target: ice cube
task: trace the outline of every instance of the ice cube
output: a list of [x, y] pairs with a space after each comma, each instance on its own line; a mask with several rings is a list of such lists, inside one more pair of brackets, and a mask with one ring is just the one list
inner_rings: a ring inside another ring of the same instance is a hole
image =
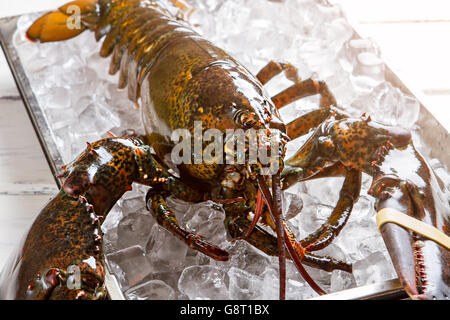
[[359, 54], [365, 52], [369, 52], [377, 56], [380, 56], [380, 50], [376, 43], [369, 39], [351, 39], [345, 43], [339, 56], [339, 62], [347, 72], [352, 72], [354, 67], [357, 63], [357, 58]]
[[276, 264], [272, 266], [267, 266], [261, 276], [263, 283], [262, 287], [264, 288], [261, 296], [257, 299], [266, 300], [278, 300], [280, 291], [279, 282], [279, 273]]
[[110, 270], [116, 277], [122, 290], [124, 291], [137, 284], [153, 271], [149, 260], [141, 246], [133, 246], [107, 255], [106, 258], [107, 264]]
[[354, 205], [349, 220], [361, 222], [363, 224], [367, 224], [367, 222], [374, 218], [376, 214], [375, 207], [374, 208], [375, 203], [375, 199], [363, 191], [362, 190], [360, 197]]
[[228, 271], [229, 281], [229, 293], [230, 299], [237, 300], [252, 300], [262, 295], [262, 290], [264, 289], [262, 285], [262, 279], [252, 274], [237, 268], [233, 267]]
[[221, 206], [218, 205], [211, 201], [194, 204], [189, 204], [180, 200], [173, 198], [168, 199], [167, 205], [171, 208], [179, 221], [180, 225], [183, 225], [187, 231], [201, 235], [206, 241], [219, 246], [226, 242], [226, 232], [224, 224], [225, 214]]
[[[71, 100], [71, 96], [69, 91], [67, 88], [63, 87], [55, 87], [45, 96], [45, 100], [44, 102], [45, 108], [65, 109], [70, 107]], [[67, 117], [70, 118], [69, 114]], [[72, 120], [73, 122], [73, 119], [69, 119]], [[61, 113], [63, 112], [62, 110]]]
[[154, 266], [154, 272], [161, 272], [169, 270], [176, 271], [181, 271], [185, 266], [185, 262], [188, 246], [182, 241], [178, 239], [172, 234], [158, 225], [154, 223], [150, 237], [146, 245], [146, 252], [151, 261]]
[[[272, 267], [267, 267], [266, 271], [261, 275], [262, 281], [262, 295], [258, 297], [258, 299], [267, 300], [279, 300], [279, 272], [275, 266], [270, 266]], [[287, 277], [286, 286], [286, 300], [298, 300], [309, 299], [318, 295], [299, 277], [295, 278]]]
[[[321, 256], [329, 256], [342, 261], [346, 261], [348, 260], [348, 256], [346, 252], [345, 248], [343, 248], [338, 244], [334, 241], [329, 244], [329, 245], [322, 249], [317, 251], [316, 253]], [[340, 236], [339, 234], [338, 237]]]
[[103, 241], [102, 245], [103, 249], [103, 253], [106, 255], [116, 252], [120, 250], [117, 244], [118, 237], [117, 234], [117, 228], [114, 228], [107, 231], [107, 232], [103, 234]]
[[373, 120], [387, 125], [400, 126], [409, 129], [411, 129], [419, 117], [420, 105], [418, 101], [414, 98], [405, 94], [399, 89], [387, 82], [382, 82], [371, 91], [365, 94], [361, 94], [359, 98], [353, 102], [353, 106], [360, 109], [363, 112], [368, 112]]
[[122, 219], [119, 223], [117, 230], [118, 236], [118, 245], [123, 248], [135, 245], [145, 246], [149, 238], [152, 227], [156, 220], [148, 213], [143, 213], [135, 212], [129, 214]]
[[[378, 233], [374, 216], [373, 218], [366, 222], [365, 224], [360, 221], [349, 221], [344, 227], [339, 235], [333, 242], [340, 247], [344, 251], [350, 262], [366, 258], [368, 254], [372, 253], [374, 248], [377, 251], [384, 249], [382, 247], [378, 247], [379, 241], [375, 239], [380, 236]], [[368, 249], [363, 251], [359, 250], [364, 247]]]
[[126, 291], [125, 295], [128, 300], [173, 300], [175, 297], [175, 292], [173, 288], [172, 288], [164, 282], [160, 280], [152, 280], [147, 282], [146, 282], [130, 289]]
[[192, 203], [186, 202], [179, 199], [173, 196], [169, 196], [166, 200], [166, 203], [169, 209], [171, 209], [179, 220], [183, 221], [185, 215], [190, 214], [189, 212], [192, 210]]
[[362, 256], [368, 256], [373, 253], [379, 251], [385, 251], [387, 250], [385, 246], [384, 240], [382, 238], [379, 233], [371, 233], [373, 234], [368, 234], [366, 238], [361, 239], [361, 240], [356, 248], [361, 255]]
[[396, 117], [397, 121], [397, 125], [406, 128], [411, 129], [419, 119], [420, 111], [420, 105], [419, 101], [415, 98], [411, 96], [404, 94], [403, 97], [403, 106], [401, 110], [399, 106], [396, 107], [399, 108], [399, 113]]
[[40, 69], [41, 65], [36, 64], [43, 60], [38, 60], [39, 56], [39, 50], [36, 46], [35, 44], [31, 43], [26, 40], [23, 40], [22, 35], [18, 33], [16, 33], [17, 37], [15, 37], [14, 41], [17, 41], [16, 45], [20, 46], [19, 55], [20, 59], [23, 63], [26, 70], [31, 69], [39, 67]]
[[390, 262], [385, 256], [382, 252], [374, 252], [364, 259], [357, 261], [353, 264], [353, 274], [355, 278], [356, 284], [359, 286], [367, 285], [389, 280], [395, 278], [395, 273], [393, 269], [389, 268]]
[[79, 123], [78, 130], [83, 133], [91, 133], [95, 134], [99, 136], [110, 130], [112, 128], [120, 126], [120, 120], [118, 116], [110, 110], [110, 108], [100, 99], [90, 104], [80, 113], [79, 118]]
[[117, 203], [110, 211], [103, 222], [101, 228], [103, 233], [107, 233], [109, 230], [117, 228], [118, 224], [122, 220], [123, 216], [120, 206]]
[[229, 266], [239, 269], [254, 275], [259, 275], [263, 273], [267, 267], [267, 266], [271, 264], [271, 258], [261, 251], [255, 248], [248, 243], [244, 241], [237, 241], [231, 244], [231, 245], [227, 250], [230, 254]]
[[17, 20], [17, 30], [20, 32], [24, 33], [32, 24], [39, 16], [39, 14], [35, 13], [31, 13], [33, 14], [25, 14], [20, 16]]
[[[305, 201], [305, 199], [309, 199], [304, 195], [301, 196], [304, 201], [304, 208], [300, 214], [296, 218], [289, 221], [292, 225], [292, 231], [297, 234], [299, 238], [304, 238], [318, 229], [326, 222], [332, 211], [334, 207], [330, 206], [327, 206], [313, 202]], [[307, 207], [306, 203], [311, 203], [311, 207]]]
[[64, 110], [56, 109], [47, 109], [45, 113], [48, 118], [51, 122], [51, 126], [53, 130], [57, 130], [63, 128], [67, 128], [73, 121], [72, 119], [76, 117], [76, 113], [75, 110], [69, 108]]
[[123, 215], [126, 216], [133, 213], [144, 213], [148, 212], [145, 205], [145, 194], [140, 193], [135, 195], [130, 195], [129, 198], [124, 198], [121, 205]]
[[187, 230], [200, 235], [206, 240], [211, 243], [219, 246], [225, 243], [227, 238], [227, 232], [224, 225], [225, 213], [223, 208], [211, 201], [208, 201], [192, 205], [192, 209], [183, 215], [182, 222], [186, 227]]
[[432, 167], [436, 175], [437, 179], [443, 182], [447, 189], [448, 190], [450, 190], [450, 175], [447, 170], [445, 166], [441, 163], [439, 159], [433, 159], [429, 162]]
[[341, 189], [344, 179], [339, 177], [340, 178], [335, 178], [315, 179], [308, 181], [304, 182], [307, 190], [306, 192], [317, 200], [319, 203], [333, 207], [335, 206], [339, 198], [339, 193]]
[[[331, 273], [320, 269], [304, 265], [305, 269], [312, 279], [325, 291], [329, 291], [331, 284]], [[290, 274], [295, 274], [295, 276], [290, 276], [295, 280], [305, 284], [311, 291], [307, 290], [306, 294], [310, 295], [310, 297], [317, 296], [317, 294], [304, 280], [298, 272], [293, 263], [289, 263], [289, 269], [292, 270]]]
[[352, 79], [353, 83], [361, 92], [365, 92], [370, 91], [374, 88], [380, 84], [384, 82], [385, 66], [383, 61], [375, 54], [371, 52], [363, 52], [357, 55], [357, 62], [353, 71], [351, 79]]
[[283, 214], [286, 220], [289, 220], [297, 216], [301, 211], [303, 207], [303, 202], [298, 190], [300, 184], [297, 184], [297, 185], [287, 189], [283, 191], [283, 199], [282, 197], [283, 203], [282, 201], [283, 207]]
[[178, 287], [181, 292], [186, 295], [192, 300], [224, 300], [229, 298], [228, 289], [229, 279], [228, 274], [219, 267], [209, 266], [191, 266], [185, 269], [181, 275], [179, 280]]
[[341, 270], [334, 270], [331, 275], [331, 279], [330, 292], [336, 292], [356, 287], [356, 281], [354, 275], [351, 273], [346, 272]]
[[143, 283], [148, 282], [146, 281], [157, 280], [162, 281], [167, 285], [174, 290], [174, 299], [187, 299], [187, 297], [179, 291], [178, 286], [178, 282], [181, 275], [182, 271], [177, 271], [175, 272], [171, 270], [164, 270], [166, 271], [152, 273], [145, 278], [142, 282]]

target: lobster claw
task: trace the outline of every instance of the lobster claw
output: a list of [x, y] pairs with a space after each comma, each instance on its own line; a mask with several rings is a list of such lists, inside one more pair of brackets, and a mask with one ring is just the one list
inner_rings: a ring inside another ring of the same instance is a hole
[[[392, 209], [383, 209], [378, 214], [378, 219], [379, 229], [390, 255], [398, 276], [407, 294], [414, 300], [449, 299], [450, 293], [449, 259], [450, 257], [450, 238], [438, 229], [428, 224]], [[417, 233], [427, 234], [425, 237]]]

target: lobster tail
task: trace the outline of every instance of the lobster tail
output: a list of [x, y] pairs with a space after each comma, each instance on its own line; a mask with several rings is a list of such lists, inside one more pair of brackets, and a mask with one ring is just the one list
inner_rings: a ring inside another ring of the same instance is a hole
[[26, 34], [29, 40], [35, 42], [49, 42], [66, 40], [77, 36], [87, 29], [93, 28], [96, 24], [99, 16], [98, 12], [97, 0], [76, 0], [66, 4], [54, 11], [47, 13], [35, 21], [28, 30]]

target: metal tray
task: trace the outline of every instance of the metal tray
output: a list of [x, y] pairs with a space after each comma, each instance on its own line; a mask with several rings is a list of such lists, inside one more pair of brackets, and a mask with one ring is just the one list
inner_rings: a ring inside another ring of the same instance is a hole
[[[15, 16], [0, 19], [0, 43], [10, 67], [26, 109], [52, 172], [55, 175], [63, 164], [62, 157], [58, 150], [43, 112], [32, 90], [17, 52], [12, 43], [12, 38], [16, 29], [17, 19], [21, 16]], [[446, 168], [450, 168], [450, 155], [446, 149], [450, 142], [449, 133], [434, 117], [427, 109], [422, 102], [421, 93], [405, 83], [386, 64], [386, 79], [405, 93], [415, 97], [420, 103], [420, 114], [417, 124], [420, 129], [420, 135], [424, 143], [432, 148], [430, 157], [439, 159]], [[387, 281], [341, 291], [315, 298], [315, 300], [331, 299], [336, 300], [399, 299], [408, 298], [397, 278]], [[116, 300], [125, 300], [124, 296], [118, 285], [117, 280], [107, 270], [106, 283], [110, 298]], [[60, 182], [55, 177], [55, 182], [60, 188]], [[434, 128], [428, 131], [427, 128]]]

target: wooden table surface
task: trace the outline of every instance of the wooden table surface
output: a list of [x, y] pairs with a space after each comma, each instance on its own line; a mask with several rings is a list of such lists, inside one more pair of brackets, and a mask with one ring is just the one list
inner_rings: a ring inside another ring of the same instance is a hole
[[[450, 0], [329, 0], [340, 4], [353, 24], [364, 37], [370, 37], [380, 46], [383, 58], [399, 75], [423, 93], [423, 101], [426, 106], [445, 127], [450, 131]], [[0, 52], [0, 235], [0, 270], [9, 255], [20, 241], [39, 210], [57, 190], [55, 183], [2, 52]], [[42, 0], [38, 1], [16, 0], [0, 2], [0, 17], [15, 15], [22, 13], [52, 9], [66, 2], [59, 0]]]

